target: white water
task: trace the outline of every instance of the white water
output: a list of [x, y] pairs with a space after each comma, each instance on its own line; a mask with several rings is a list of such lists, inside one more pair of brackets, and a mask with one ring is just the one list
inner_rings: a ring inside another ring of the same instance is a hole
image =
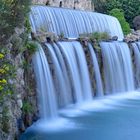
[[104, 74], [105, 84], [106, 94], [110, 94], [115, 93], [127, 91], [132, 91], [135, 89], [134, 86], [134, 79], [132, 69], [132, 64], [131, 60], [130, 51], [126, 43], [114, 42], [101, 42], [100, 45], [101, 45], [104, 69]]
[[52, 78], [49, 67], [46, 57], [43, 50], [39, 44], [39, 49], [35, 54], [33, 57], [33, 61], [35, 74], [36, 78], [37, 84], [38, 100], [39, 106], [40, 117], [43, 119], [55, 118], [57, 115], [57, 108], [55, 91], [53, 83]]
[[140, 88], [140, 42], [135, 42], [137, 43], [132, 43], [133, 48], [134, 52], [134, 56], [135, 66], [135, 72], [136, 86], [138, 88]]
[[[42, 48], [40, 47], [39, 51], [34, 55], [33, 60], [35, 73], [37, 81], [37, 87], [39, 103], [39, 109], [41, 118], [48, 120], [48, 117], [52, 119], [57, 117], [58, 110], [57, 107], [58, 106], [62, 108], [72, 104], [76, 104], [75, 106], [87, 108], [91, 105], [96, 107], [100, 104], [94, 105], [92, 101], [94, 94], [91, 83], [87, 64], [83, 48], [79, 42], [75, 41], [69, 42], [59, 42], [50, 44], [46, 43], [46, 46], [50, 57], [53, 64], [53, 69], [55, 74], [52, 74], [50, 70], [52, 68], [48, 65], [47, 58]], [[33, 6], [30, 17], [31, 26], [33, 31], [43, 30], [57, 33], [59, 35], [64, 32], [65, 37], [72, 38], [77, 38], [82, 33], [102, 32], [106, 31], [112, 36], [117, 35], [121, 40], [123, 37], [122, 31], [118, 21], [113, 17], [97, 13], [80, 11], [67, 9], [54, 8], [43, 6]], [[134, 83], [130, 53], [129, 49], [126, 43], [114, 42], [101, 42], [100, 45], [101, 45], [102, 57], [104, 68], [104, 74], [105, 94], [111, 94], [121, 92], [125, 92], [134, 90]], [[101, 96], [103, 95], [103, 87], [98, 64], [97, 59], [91, 44], [88, 45], [90, 51], [91, 59], [93, 64], [96, 84], [96, 95]], [[110, 100], [106, 100], [107, 103]], [[104, 107], [104, 104], [100, 105]]]
[[50, 53], [53, 65], [54, 66], [55, 76], [54, 78], [56, 82], [55, 86], [56, 88], [56, 93], [58, 97], [58, 103], [61, 107], [65, 106], [69, 104], [69, 100], [67, 90], [67, 86], [65, 84], [65, 79], [63, 75], [63, 72], [61, 68], [55, 53], [53, 49], [53, 46], [49, 44], [46, 44], [46, 46], [48, 49], [48, 50]]
[[81, 44], [79, 42], [73, 41], [75, 42], [58, 42], [60, 48], [62, 52], [65, 57], [70, 73], [71, 80], [73, 85], [73, 93], [74, 99], [76, 103], [80, 103], [84, 101], [85, 100], [90, 100], [92, 99], [91, 82], [90, 84], [89, 74], [85, 57]]
[[91, 44], [89, 42], [88, 47], [90, 52], [91, 58], [92, 64], [93, 62], [93, 70], [95, 75], [96, 85], [96, 95], [99, 96], [103, 96], [104, 92], [103, 94], [103, 88], [102, 83], [101, 76], [98, 63], [96, 56], [96, 55]]
[[123, 33], [120, 24], [116, 18], [114, 17], [102, 14], [99, 13], [76, 10], [58, 8], [43, 6], [37, 6], [37, 5], [31, 7], [30, 21], [32, 29], [32, 31], [36, 32], [41, 30], [46, 31], [53, 32], [57, 34], [58, 35], [65, 34], [63, 35], [67, 38], [78, 38], [80, 34], [90, 33], [97, 32], [106, 32], [110, 34], [110, 36], [118, 36], [118, 39], [121, 40], [124, 38]]

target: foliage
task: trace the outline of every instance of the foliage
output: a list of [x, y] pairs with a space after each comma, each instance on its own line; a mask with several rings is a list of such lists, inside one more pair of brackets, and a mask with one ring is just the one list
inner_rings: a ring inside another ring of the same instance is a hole
[[130, 25], [132, 28], [133, 26], [132, 22], [134, 18], [134, 17], [140, 15], [140, 0], [92, 0], [95, 4], [95, 10], [98, 12], [100, 12], [108, 14], [109, 12], [110, 11], [115, 8], [122, 9], [124, 12], [124, 17], [125, 15], [126, 20]]
[[5, 42], [11, 35], [14, 31], [15, 26], [16, 27], [19, 27], [23, 25], [25, 21], [23, 20], [27, 15], [29, 11], [30, 0], [1, 0], [0, 3], [0, 22], [1, 20], [0, 25], [0, 42]]
[[110, 39], [110, 35], [106, 32], [92, 32], [94, 33], [86, 34], [80, 34], [79, 37], [80, 41], [81, 40], [86, 38], [91, 41], [95, 41], [95, 39], [98, 43], [99, 42], [103, 40], [107, 40]]
[[[98, 51], [102, 50], [101, 49], [99, 46], [99, 42], [104, 41], [106, 41], [110, 39], [111, 38], [109, 34], [106, 32], [93, 32], [95, 33], [87, 34], [80, 34], [80, 35], [79, 39], [81, 43], [89, 41], [91, 41], [91, 43], [93, 43], [94, 48]], [[84, 44], [85, 46], [85, 43]]]
[[8, 107], [4, 107], [2, 111], [2, 125], [1, 123], [2, 127], [2, 130], [6, 133], [10, 132], [9, 131], [9, 126], [10, 128], [9, 123], [10, 118], [9, 115], [9, 111]]
[[140, 16], [136, 16], [133, 20], [133, 25], [135, 30], [140, 30]]
[[29, 56], [32, 56], [38, 49], [38, 43], [35, 41], [28, 41], [26, 45], [27, 53], [28, 51]]
[[108, 40], [110, 37], [107, 32], [100, 32], [102, 33], [98, 32], [94, 32], [96, 33], [92, 33], [90, 37], [91, 42], [92, 41], [97, 40], [95, 41], [99, 42], [103, 40]]
[[129, 34], [130, 32], [130, 27], [128, 23], [129, 22], [125, 22], [127, 21], [125, 20], [123, 11], [120, 9], [119, 9], [115, 8], [117, 9], [113, 9], [108, 13], [111, 15], [117, 18], [119, 21], [121, 25], [123, 31], [125, 35]]
[[[27, 43], [28, 34], [30, 30], [29, 22], [28, 18], [27, 18], [30, 7], [30, 0], [0, 0], [0, 43], [1, 41], [0, 48], [0, 101], [5, 95], [9, 95], [13, 93], [14, 91], [14, 80], [16, 80], [16, 68], [13, 64], [11, 57], [13, 56], [13, 53], [17, 55], [19, 53], [20, 47], [18, 46], [22, 46]], [[13, 36], [16, 27], [20, 28], [24, 26], [26, 26], [25, 30], [26, 31], [22, 33], [21, 36]], [[8, 44], [12, 44], [11, 46]]]
[[31, 104], [27, 101], [24, 101], [23, 104], [22, 109], [25, 114], [28, 114], [33, 112], [33, 108]]
[[14, 66], [10, 63], [10, 61], [6, 59], [7, 55], [7, 51], [1, 50], [2, 53], [0, 53], [0, 63], [1, 61], [0, 66], [0, 94], [1, 92], [0, 96], [0, 100], [2, 99], [4, 95], [8, 95], [13, 93], [14, 84], [11, 82], [11, 78], [12, 80], [15, 76], [15, 70]]
[[129, 22], [132, 28], [133, 25], [132, 22], [135, 16], [136, 16], [140, 14], [140, 0], [123, 0], [122, 7], [122, 8], [124, 11], [125, 17], [128, 23]]

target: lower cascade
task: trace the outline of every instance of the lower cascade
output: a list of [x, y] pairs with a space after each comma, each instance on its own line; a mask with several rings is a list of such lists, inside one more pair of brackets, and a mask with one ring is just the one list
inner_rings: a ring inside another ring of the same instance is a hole
[[132, 64], [131, 60], [130, 51], [126, 43], [122, 43], [116, 42], [112, 43], [102, 42], [101, 45], [103, 60], [104, 69], [105, 83], [105, 91], [107, 94], [119, 92], [132, 91], [134, 90], [134, 82], [132, 68]]
[[[96, 97], [101, 97], [107, 94], [114, 94], [122, 92], [127, 92], [135, 90], [134, 81], [130, 51], [126, 43], [118, 42], [101, 42], [100, 44], [102, 57], [103, 69], [103, 73], [104, 81], [102, 79], [96, 55], [94, 51], [93, 46], [89, 43], [88, 45], [90, 60], [92, 63], [92, 72], [94, 73], [95, 81], [94, 79], [95, 85], [92, 85], [91, 73], [88, 67], [91, 67], [87, 63], [86, 56], [82, 45], [77, 41], [66, 42], [62, 41], [62, 42], [53, 43], [53, 44], [46, 43], [44, 50], [40, 46], [33, 59], [37, 81], [38, 89], [39, 94], [40, 112], [41, 118], [56, 117], [59, 109], [64, 108], [72, 104], [80, 104], [92, 101]], [[136, 71], [138, 68], [138, 61], [136, 67]], [[104, 87], [103, 87], [102, 83], [104, 82]], [[94, 87], [96, 84], [96, 90]], [[44, 55], [47, 54], [47, 56]]]
[[134, 59], [135, 63], [134, 61], [135, 65], [135, 71], [133, 72], [135, 72], [136, 86], [138, 89], [140, 86], [140, 70], [139, 72], [140, 66], [140, 60], [139, 62], [140, 58], [140, 42], [136, 42], [138, 43], [132, 43], [132, 47], [134, 54]]
[[[60, 129], [61, 123], [67, 128], [69, 124], [64, 122], [70, 117], [72, 118], [68, 119], [77, 122], [83, 121], [89, 128], [93, 128], [92, 124], [96, 118], [97, 119], [95, 114], [93, 121], [90, 113], [94, 110], [96, 114], [97, 109], [111, 108], [108, 104], [118, 105], [117, 100], [131, 97], [135, 99], [133, 95], [139, 97], [139, 93], [137, 90], [140, 86], [140, 42], [135, 42], [128, 44], [122, 41], [123, 35], [120, 25], [117, 19], [110, 16], [90, 12], [78, 11], [68, 9], [55, 8], [40, 6], [33, 6], [30, 16], [30, 20], [33, 31], [37, 32], [42, 27], [49, 31], [54, 33], [59, 36], [63, 30], [64, 35], [64, 39], [53, 41], [47, 40], [38, 45], [38, 50], [33, 57], [33, 64], [37, 85], [39, 116], [39, 121], [31, 126], [38, 129], [43, 128], [43, 132], [47, 129], [49, 132], [53, 126], [55, 131], [58, 124]], [[108, 26], [111, 37], [118, 34], [118, 40], [115, 41], [111, 40], [106, 41], [104, 40], [99, 42], [98, 47], [92, 41], [86, 40], [82, 41], [77, 37], [84, 33], [91, 33], [97, 31], [99, 32], [106, 31]], [[77, 139], [73, 136], [75, 140], [94, 140], [87, 136], [84, 137], [85, 132], [92, 133], [86, 128], [81, 135], [79, 131], [79, 138]], [[88, 116], [89, 122], [84, 119], [81, 114], [87, 112]], [[75, 127], [75, 123], [70, 124], [71, 127]], [[127, 106], [132, 101], [127, 100]], [[57, 140], [57, 137], [53, 138], [49, 140]], [[67, 130], [64, 134], [64, 140], [66, 136]], [[83, 124], [78, 123], [81, 128]], [[38, 140], [45, 140], [43, 137]], [[51, 21], [50, 27], [47, 25]], [[80, 113], [80, 117], [75, 115]], [[97, 140], [101, 140], [103, 139], [94, 138]], [[116, 28], [112, 28], [114, 24]], [[60, 134], [60, 139], [63, 139]], [[59, 137], [58, 133], [55, 134]], [[38, 17], [36, 21], [34, 19]], [[66, 139], [71, 140], [72, 139], [68, 138]], [[103, 123], [99, 121], [98, 123]], [[134, 107], [132, 102], [132, 106]]]

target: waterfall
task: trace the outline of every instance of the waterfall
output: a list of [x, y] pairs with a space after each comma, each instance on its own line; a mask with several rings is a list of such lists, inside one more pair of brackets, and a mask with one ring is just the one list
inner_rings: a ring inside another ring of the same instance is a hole
[[140, 86], [140, 42], [135, 42], [137, 43], [132, 43], [132, 46], [134, 51], [134, 55], [135, 67], [135, 75], [136, 83], [136, 87], [139, 88]]
[[75, 41], [71, 42], [58, 42], [60, 48], [64, 55], [70, 72], [71, 80], [73, 84], [74, 91], [74, 97], [76, 102], [79, 103], [85, 100], [91, 100], [92, 98], [91, 84], [90, 81], [89, 74], [85, 57], [81, 44], [78, 42]]
[[90, 51], [91, 59], [91, 60], [93, 64], [94, 74], [95, 72], [96, 86], [96, 95], [99, 96], [103, 96], [103, 89], [101, 77], [98, 63], [96, 56], [96, 55], [91, 44], [89, 42], [88, 47]]
[[34, 70], [35, 72], [37, 84], [38, 99], [39, 105], [40, 116], [42, 119], [55, 118], [57, 115], [57, 109], [56, 98], [54, 86], [52, 78], [49, 67], [45, 54], [41, 46], [38, 46], [39, 50], [37, 51], [33, 57]]
[[104, 74], [105, 84], [106, 94], [115, 93], [119, 92], [130, 91], [134, 90], [134, 82], [132, 68], [132, 64], [131, 60], [130, 51], [126, 43], [120, 42], [101, 42], [100, 45], [101, 45], [103, 61], [104, 69]]
[[[72, 41], [60, 41], [53, 43], [44, 42], [44, 51], [39, 45], [39, 51], [34, 55], [33, 59], [34, 69], [36, 77], [37, 85], [38, 96], [40, 116], [44, 119], [53, 118], [57, 117], [58, 112], [60, 108], [64, 108], [72, 104], [76, 104], [81, 105], [88, 102], [89, 104], [95, 97], [95, 95], [100, 97], [106, 94], [112, 94], [120, 92], [124, 92], [133, 91], [135, 88], [134, 84], [133, 69], [131, 60], [130, 51], [127, 44], [123, 42], [101, 42], [100, 45], [101, 49], [100, 52], [102, 56], [103, 66], [103, 70], [99, 69], [98, 60], [95, 53], [92, 45], [89, 42], [87, 46], [88, 50], [88, 59], [86, 52], [80, 42], [70, 40]], [[58, 35], [63, 35], [67, 38], [78, 38], [80, 34], [87, 34], [95, 32], [108, 32], [112, 36], [118, 36], [119, 41], [123, 39], [123, 35], [120, 24], [116, 18], [102, 14], [86, 11], [88, 12], [77, 10], [65, 9], [43, 6], [36, 6], [31, 7], [30, 21], [32, 29], [35, 32], [40, 31], [53, 32]], [[138, 61], [140, 57], [140, 43], [132, 43], [135, 55], [136, 71], [136, 77], [138, 78], [140, 75], [139, 70], [140, 66], [140, 62]], [[89, 70], [92, 67], [92, 72], [94, 72], [94, 79], [91, 79], [91, 74]], [[92, 66], [87, 63], [88, 61], [92, 62]], [[101, 77], [100, 71], [103, 72], [103, 76]], [[140, 84], [139, 78], [136, 83]], [[90, 84], [93, 82], [95, 85]], [[51, 65], [49, 62], [51, 59]]]
[[[106, 32], [110, 34], [110, 36], [118, 36], [118, 39], [121, 40], [123, 39], [123, 35], [120, 24], [116, 18], [114, 17], [98, 13], [86, 11], [75, 10], [58, 8], [43, 6], [37, 6], [37, 5], [31, 7], [30, 21], [32, 29], [32, 31], [36, 32], [39, 31], [44, 30], [42, 31], [47, 31], [56, 33], [58, 35], [62, 35], [62, 34], [67, 38], [78, 38], [80, 34], [84, 34], [96, 32]], [[115, 25], [115, 29], [114, 27]]]
[[64, 106], [68, 104], [69, 103], [68, 99], [69, 100], [67, 92], [67, 86], [65, 84], [65, 80], [62, 72], [63, 72], [61, 68], [55, 53], [52, 46], [50, 44], [46, 44], [47, 47], [50, 53], [52, 60], [52, 61], [54, 68], [56, 77], [53, 79], [57, 80], [57, 82], [55, 88], [57, 85], [57, 95], [59, 98], [59, 100], [58, 101], [60, 106]]

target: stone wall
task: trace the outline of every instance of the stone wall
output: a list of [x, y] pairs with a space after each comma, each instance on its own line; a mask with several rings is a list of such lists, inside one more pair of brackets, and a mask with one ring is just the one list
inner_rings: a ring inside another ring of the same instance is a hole
[[24, 27], [22, 28], [17, 28], [16, 27], [15, 32], [11, 37], [11, 38], [5, 47], [9, 49], [12, 53], [9, 53], [7, 57], [15, 68], [16, 69], [15, 78], [9, 82], [14, 83], [14, 89], [15, 93], [14, 94], [5, 96], [3, 100], [1, 101], [0, 102], [0, 140], [14, 140], [18, 139], [19, 135], [29, 126], [34, 122], [32, 121], [36, 121], [37, 111], [38, 111], [37, 107], [36, 98], [35, 83], [33, 71], [31, 66], [30, 65], [31, 63], [25, 65], [25, 60], [26, 62], [28, 58], [26, 58], [25, 53], [26, 52], [20, 52], [17, 50], [12, 50], [12, 48], [17, 48], [12, 46], [15, 45], [15, 40], [19, 50], [23, 47], [23, 43], [22, 45], [23, 40], [20, 36], [24, 33]]
[[41, 4], [53, 6], [58, 7], [63, 7], [75, 9], [88, 10], [94, 10], [94, 7], [91, 1], [92, 0], [33, 0], [33, 4]]

